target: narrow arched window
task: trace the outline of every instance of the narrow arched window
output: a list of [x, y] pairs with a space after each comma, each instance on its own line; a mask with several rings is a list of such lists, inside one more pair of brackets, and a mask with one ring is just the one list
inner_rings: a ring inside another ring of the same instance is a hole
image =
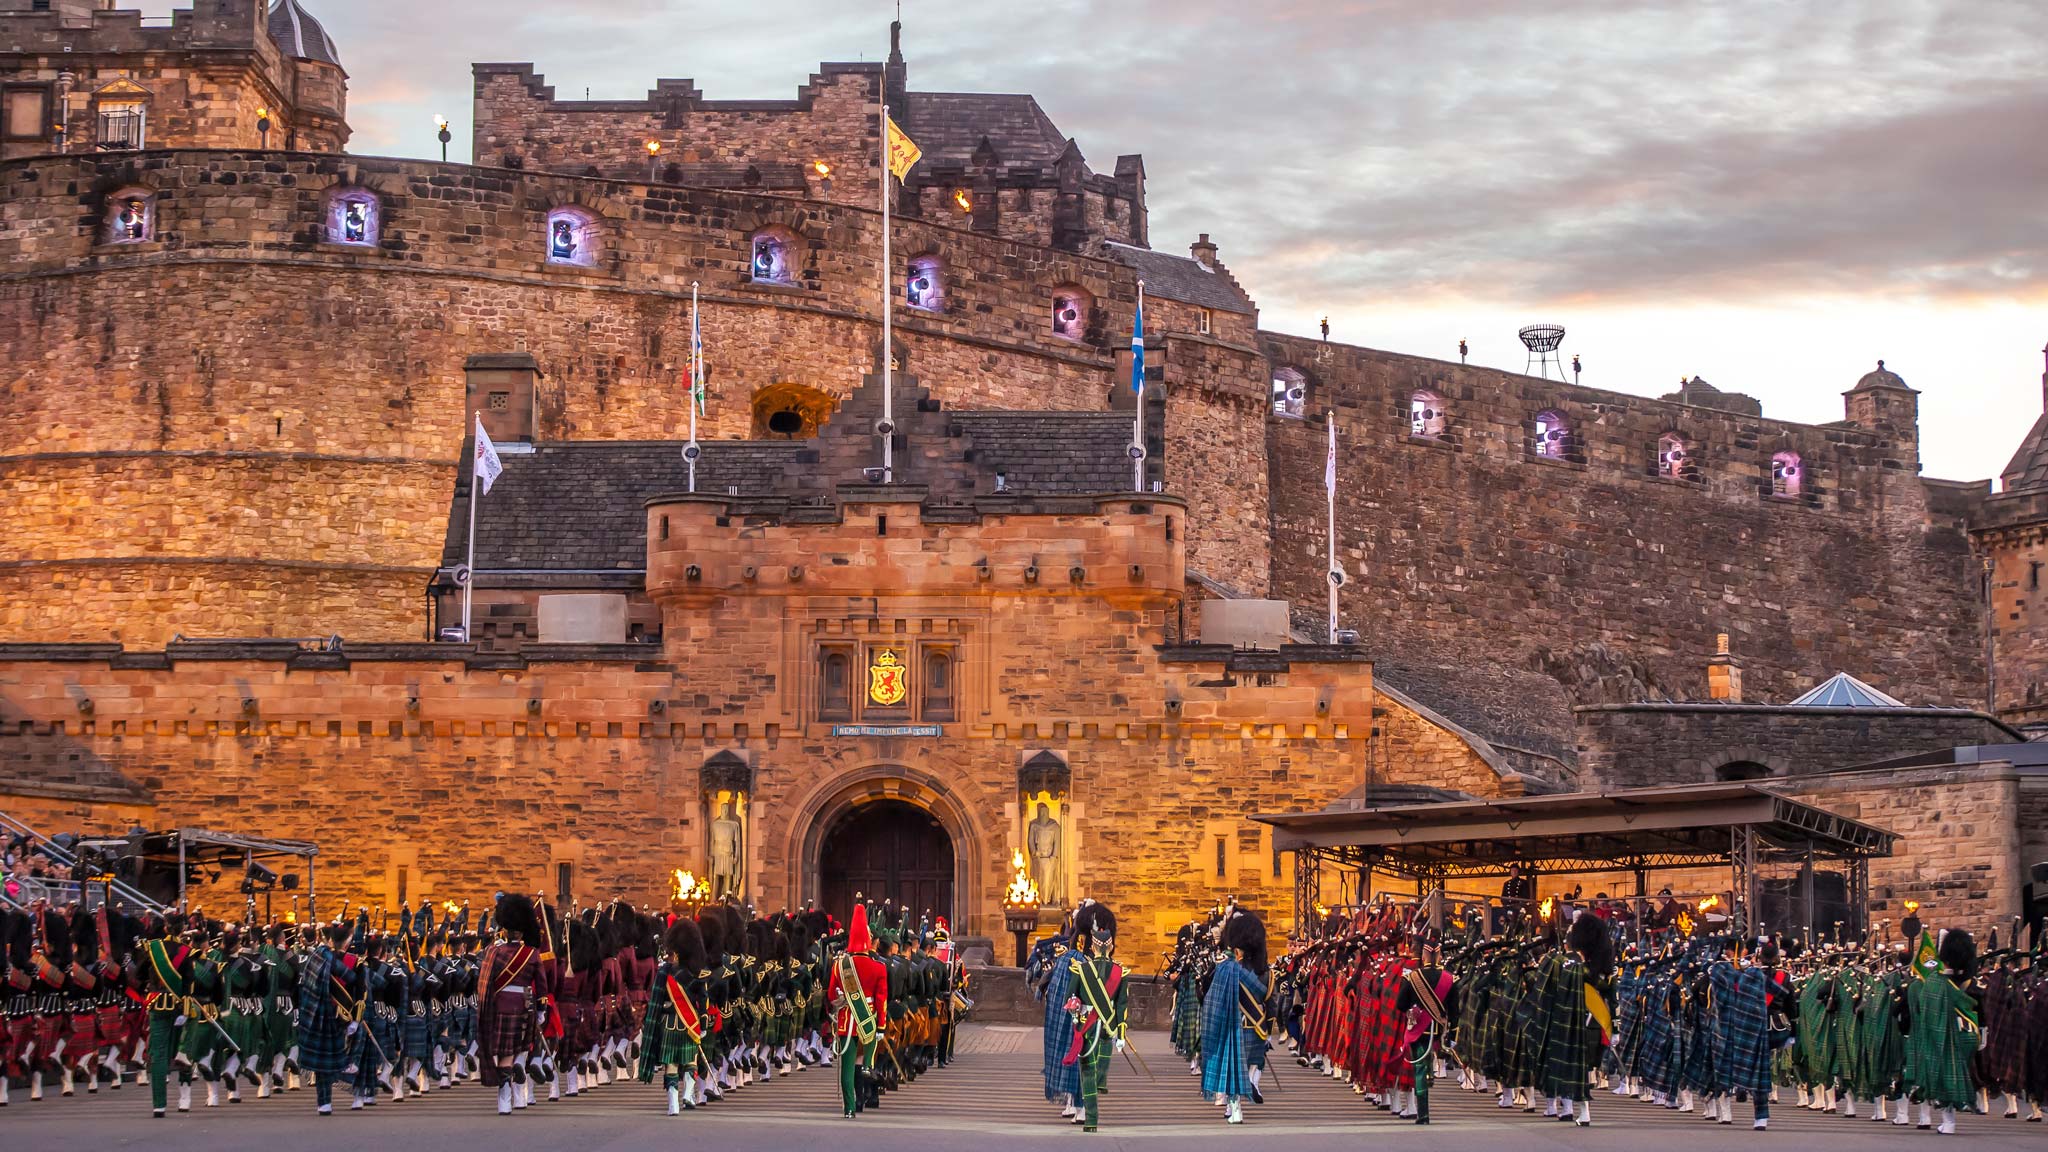
[[1443, 400], [1436, 394], [1427, 390], [1418, 390], [1411, 397], [1409, 407], [1409, 426], [1411, 436], [1424, 439], [1441, 439], [1445, 434], [1447, 422]]
[[1275, 415], [1291, 418], [1301, 418], [1304, 414], [1306, 403], [1307, 379], [1299, 370], [1284, 366], [1274, 370], [1271, 385], [1271, 408]]
[[1549, 459], [1567, 459], [1573, 454], [1573, 436], [1571, 424], [1566, 416], [1556, 409], [1546, 409], [1536, 415], [1532, 423], [1532, 451], [1536, 456]]
[[325, 234], [326, 242], [354, 246], [375, 246], [381, 237], [381, 203], [375, 194], [361, 188], [342, 188], [329, 194]]
[[905, 287], [905, 302], [911, 308], [932, 312], [943, 312], [945, 308], [945, 286], [942, 263], [937, 256], [927, 255], [914, 258], [910, 261]]
[[1054, 335], [1064, 339], [1081, 341], [1086, 338], [1093, 298], [1083, 289], [1070, 287], [1055, 290], [1052, 300], [1052, 331]]
[[819, 658], [819, 713], [822, 720], [851, 720], [851, 655], [845, 648], [828, 648], [821, 651]]
[[1798, 453], [1786, 451], [1774, 454], [1771, 464], [1771, 495], [1778, 497], [1797, 497], [1803, 493], [1804, 475], [1803, 463]]
[[1669, 479], [1690, 479], [1697, 475], [1688, 445], [1684, 438], [1675, 433], [1667, 433], [1659, 438], [1656, 463], [1657, 476]]
[[549, 263], [592, 267], [596, 262], [598, 232], [595, 215], [585, 210], [573, 207], [562, 207], [550, 212], [547, 219], [546, 258]]
[[952, 651], [946, 648], [934, 648], [926, 650], [922, 691], [924, 719], [935, 721], [952, 720], [954, 715], [954, 675], [955, 663]]
[[749, 251], [750, 255], [749, 276], [753, 282], [772, 284], [794, 284], [796, 280], [796, 259], [797, 249], [794, 235], [785, 229], [774, 227], [754, 233], [750, 239]]
[[102, 242], [109, 244], [140, 243], [155, 240], [156, 216], [156, 195], [152, 189], [135, 187], [123, 189], [110, 196], [106, 203], [106, 220], [102, 232]]

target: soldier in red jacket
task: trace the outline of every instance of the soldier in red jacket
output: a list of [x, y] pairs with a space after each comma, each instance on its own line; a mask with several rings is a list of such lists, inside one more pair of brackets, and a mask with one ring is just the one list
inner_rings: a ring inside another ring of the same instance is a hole
[[846, 950], [833, 959], [827, 987], [827, 1003], [832, 1012], [833, 1045], [838, 1061], [844, 1115], [851, 1120], [866, 1102], [871, 1107], [876, 1097], [871, 1068], [887, 1004], [887, 973], [883, 965], [871, 954], [872, 943], [866, 906], [857, 903], [853, 909]]

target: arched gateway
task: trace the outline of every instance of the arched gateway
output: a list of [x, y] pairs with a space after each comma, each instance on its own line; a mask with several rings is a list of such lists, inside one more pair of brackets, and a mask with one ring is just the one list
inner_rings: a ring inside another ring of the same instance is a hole
[[982, 858], [980, 838], [967, 808], [936, 780], [900, 766], [880, 764], [820, 790], [797, 813], [796, 891], [844, 922], [856, 892], [874, 900], [890, 899], [920, 915], [927, 910], [947, 918], [957, 935], [975, 931], [980, 907], [974, 880]]

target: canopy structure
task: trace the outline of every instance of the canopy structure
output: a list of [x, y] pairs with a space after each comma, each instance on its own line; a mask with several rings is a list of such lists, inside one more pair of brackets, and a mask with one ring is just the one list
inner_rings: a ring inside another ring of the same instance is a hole
[[301, 879], [294, 873], [281, 874], [269, 864], [301, 858], [304, 862], [308, 920], [315, 919], [314, 861], [319, 848], [311, 842], [246, 836], [201, 829], [179, 829], [160, 832], [134, 832], [125, 837], [81, 841], [81, 847], [96, 850], [105, 858], [132, 861], [139, 887], [169, 905], [172, 885], [165, 882], [159, 895], [151, 877], [175, 876], [175, 909], [188, 912], [188, 888], [196, 872], [242, 873], [240, 888], [253, 908], [256, 897], [281, 887], [288, 892], [297, 890]]
[[1753, 785], [1730, 783], [1253, 816], [1273, 828], [1274, 848], [1296, 853], [1296, 924], [1314, 923], [1324, 864], [1359, 871], [1364, 896], [1375, 873], [1412, 879], [1422, 892], [1441, 891], [1454, 879], [1504, 876], [1518, 863], [1535, 876], [1633, 872], [1639, 896], [1646, 895], [1648, 873], [1659, 870], [1710, 867], [1730, 868], [1736, 925], [1746, 932], [1757, 925], [1762, 868], [1797, 868], [1795, 897], [1809, 933], [1817, 931], [1816, 864], [1835, 864], [1845, 876], [1844, 900], [1851, 930], [1862, 931], [1868, 904], [1868, 859], [1891, 855], [1896, 837], [1891, 833]]

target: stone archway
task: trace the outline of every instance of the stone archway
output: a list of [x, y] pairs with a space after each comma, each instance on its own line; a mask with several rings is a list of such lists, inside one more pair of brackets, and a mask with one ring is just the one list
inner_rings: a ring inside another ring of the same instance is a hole
[[982, 880], [988, 867], [984, 838], [968, 807], [937, 779], [894, 763], [865, 766], [819, 786], [797, 808], [791, 826], [793, 875], [787, 876], [788, 891], [797, 893], [799, 901], [824, 901], [824, 855], [828, 838], [864, 808], [884, 803], [906, 805], [929, 815], [950, 842], [952, 870], [951, 892], [952, 928], [955, 936], [984, 934], [991, 902]]
[[914, 918], [928, 914], [954, 921], [954, 853], [950, 836], [928, 810], [900, 799], [881, 799], [857, 805], [840, 815], [822, 837], [819, 867], [820, 907], [844, 923], [856, 897], [894, 904]]

